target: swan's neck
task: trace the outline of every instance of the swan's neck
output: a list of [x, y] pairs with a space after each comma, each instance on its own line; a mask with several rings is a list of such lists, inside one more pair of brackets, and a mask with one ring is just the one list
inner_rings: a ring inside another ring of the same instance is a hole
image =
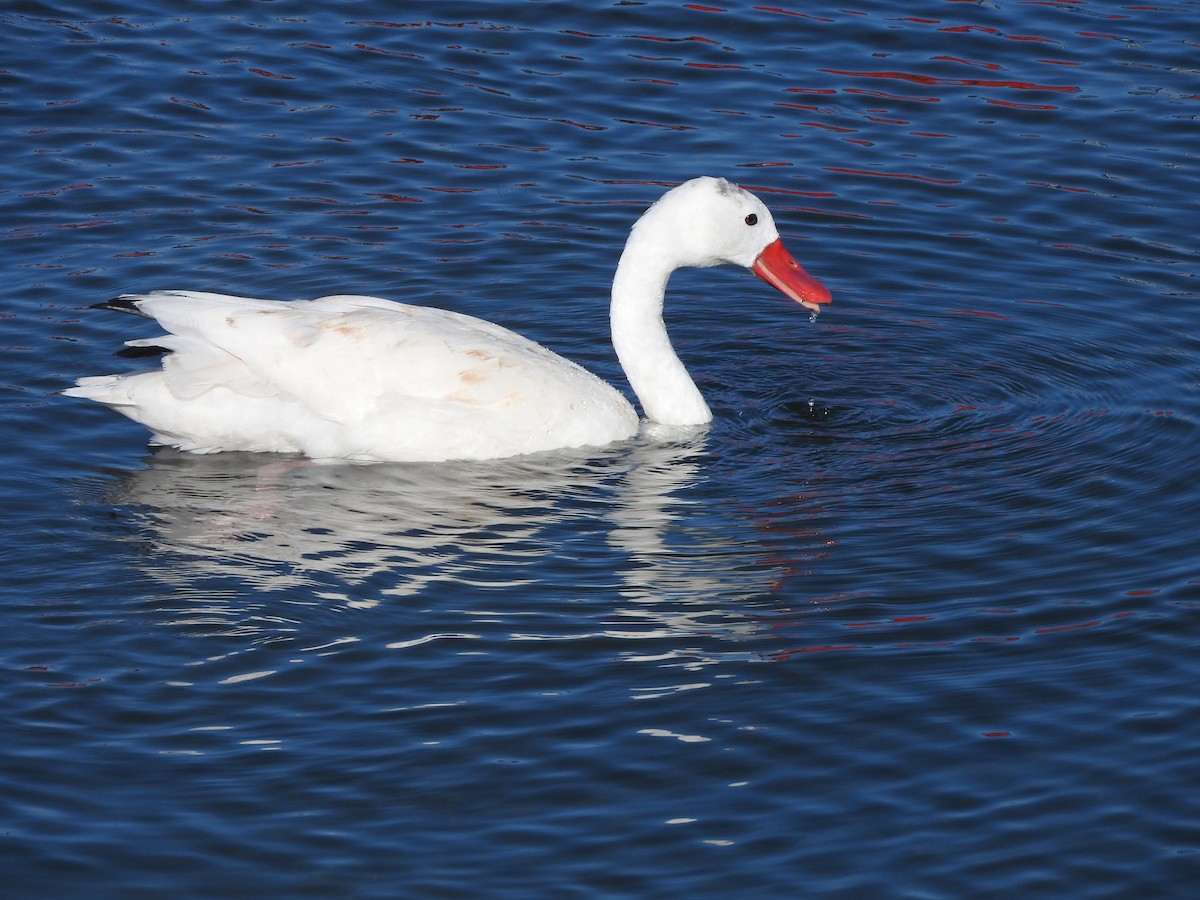
[[690, 425], [707, 423], [713, 418], [708, 406], [671, 345], [663, 320], [663, 305], [667, 282], [675, 266], [661, 253], [640, 239], [635, 230], [621, 257], [613, 282], [610, 315], [613, 344], [621, 364], [647, 418], [667, 425]]

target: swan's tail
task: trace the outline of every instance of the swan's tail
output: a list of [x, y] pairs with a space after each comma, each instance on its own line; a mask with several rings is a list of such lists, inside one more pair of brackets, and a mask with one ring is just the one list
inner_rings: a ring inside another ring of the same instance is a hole
[[62, 396], [78, 397], [93, 400], [111, 407], [133, 406], [137, 404], [131, 397], [126, 383], [130, 376], [116, 375], [103, 375], [101, 376], [89, 376], [78, 379], [75, 386], [61, 391]]
[[[112, 299], [91, 305], [92, 309], [117, 311], [137, 315], [143, 317], [151, 317], [139, 307], [138, 302], [155, 295], [153, 294], [125, 294]], [[179, 292], [154, 292], [158, 294], [166, 294]]]

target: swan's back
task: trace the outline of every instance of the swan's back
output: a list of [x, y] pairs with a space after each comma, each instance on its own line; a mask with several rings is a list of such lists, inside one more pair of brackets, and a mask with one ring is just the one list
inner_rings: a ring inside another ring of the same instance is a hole
[[555, 448], [602, 444], [634, 435], [638, 422], [636, 413], [620, 393], [579, 366], [506, 329], [467, 315], [362, 296], [332, 296], [310, 301], [280, 302], [196, 292], [162, 292], [121, 298], [118, 307], [157, 319], [168, 336], [128, 342], [132, 347], [159, 347], [167, 352], [161, 369], [137, 374], [85, 378], [65, 393], [100, 401], [152, 429], [155, 442], [194, 452], [240, 450], [300, 453], [315, 458], [426, 460], [497, 458]]

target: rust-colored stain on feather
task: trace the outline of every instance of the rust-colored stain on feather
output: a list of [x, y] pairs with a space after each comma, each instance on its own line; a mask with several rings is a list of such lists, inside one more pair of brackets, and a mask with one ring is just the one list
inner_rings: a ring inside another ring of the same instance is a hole
[[362, 340], [364, 332], [362, 327], [353, 323], [346, 322], [339, 318], [331, 320], [323, 320], [318, 323], [316, 327], [323, 331], [356, 340]]

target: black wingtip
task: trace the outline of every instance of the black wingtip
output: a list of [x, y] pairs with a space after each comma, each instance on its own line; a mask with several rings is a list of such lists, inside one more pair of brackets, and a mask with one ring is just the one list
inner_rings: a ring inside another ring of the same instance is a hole
[[114, 353], [116, 357], [127, 359], [141, 359], [161, 356], [172, 352], [167, 348], [156, 346], [140, 346], [126, 347]]
[[115, 311], [137, 315], [145, 317], [145, 313], [141, 311], [137, 304], [139, 297], [135, 295], [122, 295], [110, 300], [99, 303], [93, 304], [90, 308], [94, 309]]

